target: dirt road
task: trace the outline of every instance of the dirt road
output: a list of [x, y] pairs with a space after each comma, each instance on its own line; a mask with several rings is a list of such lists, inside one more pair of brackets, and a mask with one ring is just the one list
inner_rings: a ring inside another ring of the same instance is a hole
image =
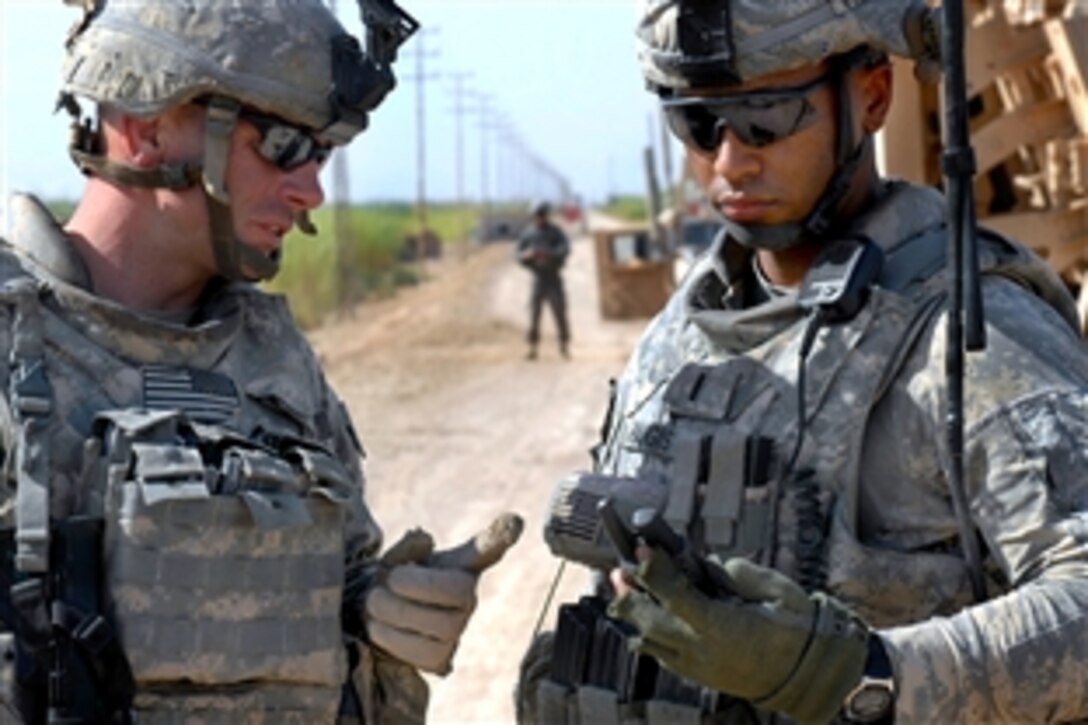
[[[547, 499], [555, 483], [571, 470], [589, 467], [588, 448], [595, 443], [607, 399], [608, 379], [619, 373], [645, 322], [605, 322], [599, 319], [591, 242], [573, 235], [573, 251], [565, 272], [574, 338], [570, 362], [559, 358], [551, 317], [545, 316], [540, 360], [526, 361], [525, 331], [529, 274], [514, 263], [510, 244], [474, 247], [460, 258], [443, 260], [429, 270], [431, 281], [386, 300], [360, 306], [353, 317], [317, 330], [311, 336], [333, 383], [351, 410], [367, 452], [368, 500], [390, 543], [416, 524], [432, 532], [439, 545], [453, 545], [471, 536], [503, 510], [517, 511], [526, 519], [526, 533], [506, 558], [482, 577], [479, 603], [447, 679], [432, 678], [431, 723], [513, 723], [512, 693], [518, 661], [529, 640], [557, 567], [541, 536]], [[575, 597], [584, 585], [583, 575], [569, 570], [560, 583], [560, 599]]]

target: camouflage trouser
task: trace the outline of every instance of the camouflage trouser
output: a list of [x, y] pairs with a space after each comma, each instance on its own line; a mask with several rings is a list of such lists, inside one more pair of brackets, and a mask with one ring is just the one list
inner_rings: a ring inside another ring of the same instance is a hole
[[565, 293], [562, 278], [557, 274], [553, 276], [536, 274], [530, 300], [530, 322], [527, 339], [530, 344], [535, 346], [539, 341], [539, 324], [543, 305], [547, 303], [551, 309], [554, 317], [560, 343], [565, 346], [570, 337], [567, 315]]

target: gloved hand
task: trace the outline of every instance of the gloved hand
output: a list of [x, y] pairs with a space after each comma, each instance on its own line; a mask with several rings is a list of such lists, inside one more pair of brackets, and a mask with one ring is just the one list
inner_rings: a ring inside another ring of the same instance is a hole
[[648, 557], [641, 561], [634, 579], [641, 588], [628, 590], [610, 604], [609, 615], [633, 624], [641, 634], [630, 643], [635, 650], [651, 656], [676, 673], [710, 688], [748, 700], [760, 708], [779, 712], [801, 722], [826, 723], [836, 715], [849, 691], [860, 681], [866, 661], [868, 628], [839, 601], [822, 593], [809, 595], [787, 576], [744, 559], [732, 558], [721, 564], [712, 560], [706, 563], [713, 578], [733, 592], [713, 599], [697, 589], [664, 551], [651, 548]]
[[444, 675], [450, 673], [452, 657], [476, 603], [476, 585], [480, 573], [499, 560], [520, 535], [524, 523], [515, 514], [504, 514], [496, 519], [487, 529], [461, 546], [441, 552], [434, 552], [434, 542], [430, 535], [420, 529], [410, 531], [381, 557], [379, 572], [365, 597], [364, 618], [368, 638], [371, 643], [397, 659], [429, 672]]

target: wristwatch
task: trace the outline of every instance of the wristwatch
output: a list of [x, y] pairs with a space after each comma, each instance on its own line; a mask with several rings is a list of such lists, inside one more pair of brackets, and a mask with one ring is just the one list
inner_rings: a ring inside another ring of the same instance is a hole
[[893, 723], [896, 691], [893, 669], [885, 648], [879, 635], [870, 632], [868, 639], [869, 650], [863, 674], [859, 682], [847, 695], [844, 700], [842, 714], [845, 720], [850, 723]]

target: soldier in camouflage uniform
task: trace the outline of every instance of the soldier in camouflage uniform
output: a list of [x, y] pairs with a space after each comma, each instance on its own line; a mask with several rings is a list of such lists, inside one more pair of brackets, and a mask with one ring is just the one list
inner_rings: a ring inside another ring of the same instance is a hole
[[530, 299], [530, 322], [527, 337], [530, 348], [527, 359], [536, 359], [540, 336], [539, 327], [542, 309], [545, 303], [551, 309], [558, 333], [560, 354], [565, 358], [570, 356], [568, 347], [570, 338], [566, 299], [561, 270], [570, 252], [570, 243], [564, 232], [549, 220], [550, 206], [547, 202], [539, 202], [532, 207], [533, 220], [521, 234], [516, 246], [517, 260], [533, 274], [533, 281]]
[[[933, 60], [933, 16], [909, 0], [832, 3], [813, 0], [650, 0], [639, 28], [642, 68], [708, 199], [727, 220], [724, 234], [646, 331], [616, 388], [595, 468], [614, 482], [611, 498], [660, 486], [660, 515], [698, 557], [665, 553], [666, 536], [637, 547], [637, 563], [597, 582], [612, 617], [623, 621], [640, 663], [605, 687], [593, 661], [587, 678], [570, 677], [573, 646], [560, 636], [539, 638], [523, 663], [519, 710], [524, 721], [570, 721], [573, 709], [613, 721], [756, 722], [779, 718], [808, 722], [1022, 722], [1079, 720], [1088, 717], [1088, 362], [1071, 299], [1052, 271], [1022, 246], [987, 232], [980, 237], [987, 348], [967, 356], [964, 455], [969, 536], [981, 543], [985, 601], [975, 602], [949, 485], [945, 372], [945, 203], [935, 191], [878, 177], [873, 142], [892, 100], [892, 78], [886, 52]], [[662, 667], [657, 685], [643, 686], [649, 655]], [[659, 685], [666, 671], [686, 678], [689, 689]]]
[[[334, 148], [352, 141], [394, 83], [391, 67], [398, 46], [416, 29], [415, 21], [390, 2], [360, 2], [369, 31], [366, 52], [319, 0], [107, 2], [88, 2], [68, 41], [61, 100], [74, 119], [71, 154], [88, 179], [82, 200], [63, 228], [34, 198], [18, 195], [12, 200], [13, 228], [0, 249], [0, 347], [7, 353], [0, 421], [4, 468], [2, 626], [1, 714], [27, 722], [418, 722], [424, 719], [428, 691], [418, 669], [445, 674], [474, 604], [480, 561], [442, 562], [423, 532], [379, 558], [382, 534], [363, 502], [362, 450], [345, 410], [282, 301], [251, 284], [276, 273], [283, 238], [294, 224], [313, 230], [305, 215], [323, 201], [318, 169]], [[80, 100], [94, 102], [98, 119], [84, 119]]]

